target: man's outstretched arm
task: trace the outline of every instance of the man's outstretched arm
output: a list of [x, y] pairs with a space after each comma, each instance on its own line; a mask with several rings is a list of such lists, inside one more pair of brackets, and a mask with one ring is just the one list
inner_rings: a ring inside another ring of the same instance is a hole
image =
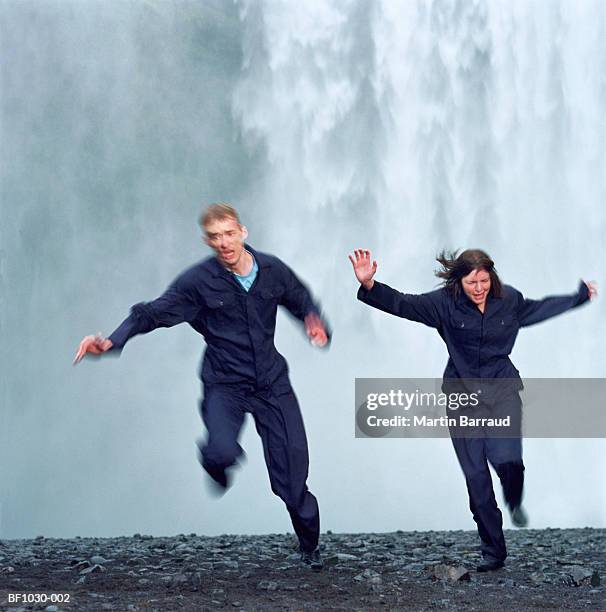
[[181, 276], [158, 298], [150, 302], [142, 302], [134, 305], [129, 315], [108, 338], [104, 338], [100, 333], [95, 336], [86, 336], [80, 343], [73, 363], [77, 365], [87, 353], [98, 355], [111, 350], [121, 350], [129, 339], [139, 334], [144, 334], [160, 327], [171, 327], [180, 323], [193, 320], [199, 309], [195, 290]]
[[311, 342], [315, 346], [322, 347], [326, 346], [330, 343], [331, 333], [327, 324], [322, 318], [318, 304], [314, 301], [308, 288], [300, 280], [290, 268], [284, 264], [284, 270], [286, 286], [286, 290], [280, 300], [280, 304], [287, 308], [292, 315], [298, 319], [304, 322], [306, 332]]
[[88, 353], [98, 355], [112, 348], [113, 344], [109, 339], [104, 338], [100, 331], [96, 336], [91, 335], [85, 336], [81, 342], [77, 350], [73, 363], [75, 365]]

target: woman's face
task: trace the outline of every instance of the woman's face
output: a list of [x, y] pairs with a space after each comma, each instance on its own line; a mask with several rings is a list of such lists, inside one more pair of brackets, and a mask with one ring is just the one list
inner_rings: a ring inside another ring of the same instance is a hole
[[485, 269], [477, 269], [461, 279], [461, 282], [463, 290], [470, 300], [477, 306], [482, 306], [486, 301], [491, 285], [490, 275]]

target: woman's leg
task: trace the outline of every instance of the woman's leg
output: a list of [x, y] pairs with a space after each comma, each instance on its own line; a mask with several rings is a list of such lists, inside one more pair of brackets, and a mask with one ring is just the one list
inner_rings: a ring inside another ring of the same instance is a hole
[[481, 548], [484, 564], [503, 563], [507, 555], [506, 547], [502, 527], [502, 516], [495, 499], [491, 478], [486, 456], [486, 438], [456, 438], [451, 439], [458, 459], [465, 476], [471, 511], [481, 539]]
[[522, 429], [522, 405], [520, 397], [517, 393], [501, 401], [498, 409], [500, 415], [510, 416], [512, 425], [510, 432], [514, 437], [494, 437], [486, 439], [486, 451], [487, 459], [497, 472], [503, 488], [504, 497], [509, 509], [512, 513], [520, 507], [523, 495], [524, 473], [525, 469], [522, 458], [522, 441], [521, 437]]

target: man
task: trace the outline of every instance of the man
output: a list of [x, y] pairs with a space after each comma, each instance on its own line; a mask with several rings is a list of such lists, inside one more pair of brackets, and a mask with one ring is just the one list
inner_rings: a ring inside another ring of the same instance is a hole
[[203, 214], [200, 220], [206, 243], [215, 251], [215, 257], [209, 257], [186, 270], [154, 301], [136, 304], [121, 325], [107, 339], [100, 335], [84, 337], [73, 362], [78, 363], [87, 353], [100, 354], [109, 351], [120, 351], [132, 336], [186, 322], [204, 337], [207, 345], [201, 370], [204, 392], [201, 414], [208, 433], [206, 443], [200, 450], [201, 463], [219, 489], [224, 492], [230, 485], [229, 470], [243, 453], [238, 438], [246, 412], [252, 413], [257, 431], [261, 438], [272, 491], [285, 502], [299, 541], [302, 562], [315, 570], [321, 569], [322, 563], [318, 550], [319, 512], [316, 497], [307, 489], [308, 451], [303, 422], [297, 400], [290, 384], [286, 361], [273, 345], [278, 304], [286, 307], [292, 315], [304, 322], [307, 334], [314, 346], [325, 347], [329, 341], [329, 333], [308, 290], [288, 267], [276, 257], [256, 251], [244, 242], [248, 234], [235, 209], [227, 204], [213, 204]]

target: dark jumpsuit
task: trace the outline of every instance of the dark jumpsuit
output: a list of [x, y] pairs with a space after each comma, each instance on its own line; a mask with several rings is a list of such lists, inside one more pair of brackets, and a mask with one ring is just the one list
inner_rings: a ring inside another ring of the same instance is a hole
[[319, 513], [317, 501], [306, 485], [308, 473], [308, 447], [300, 409], [289, 380], [287, 362], [273, 344], [278, 305], [284, 305], [296, 319], [304, 320], [307, 314], [320, 312], [308, 290], [287, 265], [276, 257], [256, 251], [247, 245], [258, 265], [258, 273], [248, 293], [215, 257], [205, 259], [183, 272], [160, 297], [150, 302], [134, 304], [130, 314], [109, 337], [115, 350], [121, 350], [129, 338], [162, 327], [169, 327], [185, 322], [204, 337], [207, 346], [202, 362], [200, 374], [203, 385], [202, 417], [208, 434], [205, 446], [201, 450], [203, 467], [218, 482], [227, 468], [235, 464], [242, 451], [238, 439], [246, 412], [252, 413], [257, 431], [261, 438], [272, 491], [285, 502], [302, 550], [313, 551], [319, 542]]
[[[582, 304], [590, 298], [586, 283], [581, 282], [577, 292], [570, 295], [547, 297], [540, 300], [527, 299], [515, 288], [504, 285], [501, 298], [497, 298], [489, 293], [483, 314], [462, 291], [458, 297], [444, 287], [428, 293], [417, 295], [403, 294], [377, 281], [369, 292], [361, 286], [358, 292], [358, 299], [385, 312], [427, 325], [436, 329], [447, 346], [449, 357], [444, 374], [443, 390], [447, 390], [456, 381], [462, 379], [472, 380], [474, 384], [487, 379], [502, 379], [504, 384], [500, 387], [494, 384], [478, 385], [486, 387], [481, 402], [488, 404], [492, 402], [505, 403], [508, 408], [503, 412], [518, 413], [521, 421], [521, 403], [519, 392], [523, 387], [518, 371], [509, 359], [519, 328], [535, 324]], [[503, 487], [505, 500], [510, 508], [515, 508], [522, 502], [523, 470], [521, 438], [484, 437], [456, 437], [451, 435], [457, 457], [465, 476], [471, 509], [482, 543], [482, 554], [486, 561], [503, 561], [507, 554], [502, 528], [502, 516], [495, 499], [487, 460], [494, 466]]]

